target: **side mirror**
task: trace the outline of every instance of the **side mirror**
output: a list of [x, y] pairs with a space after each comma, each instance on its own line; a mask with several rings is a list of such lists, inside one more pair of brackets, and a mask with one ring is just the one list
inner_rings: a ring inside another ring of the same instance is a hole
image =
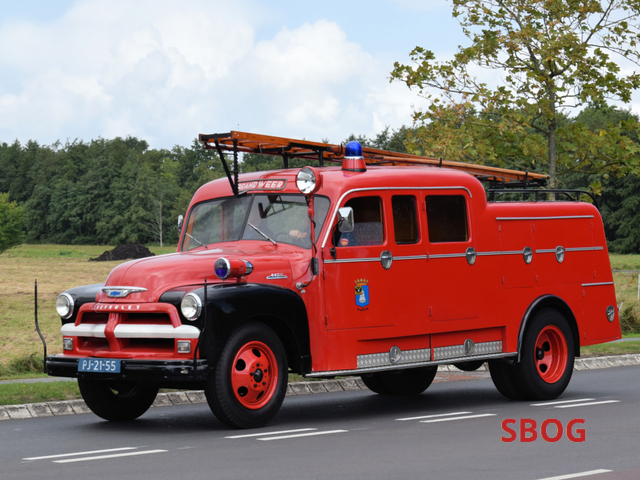
[[338, 214], [339, 218], [338, 225], [338, 230], [343, 233], [353, 232], [354, 228], [354, 216], [352, 207], [343, 207], [339, 209]]
[[178, 217], [176, 229], [180, 231], [182, 227], [183, 223], [183, 219], [184, 219], [183, 215], [179, 215]]

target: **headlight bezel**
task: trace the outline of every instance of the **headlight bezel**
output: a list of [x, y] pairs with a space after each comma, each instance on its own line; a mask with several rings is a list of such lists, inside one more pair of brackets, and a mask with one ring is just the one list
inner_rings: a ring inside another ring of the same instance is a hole
[[[192, 322], [197, 320], [200, 316], [202, 312], [203, 305], [202, 301], [198, 295], [192, 292], [185, 294], [182, 300], [180, 305], [180, 309], [181, 313], [185, 319]], [[188, 304], [187, 302], [192, 302]]]
[[[75, 308], [75, 303], [73, 298], [69, 293], [64, 292], [57, 297], [56, 302], [56, 311], [63, 320], [67, 320], [73, 316]], [[61, 313], [61, 311], [64, 312], [63, 308], [67, 309], [66, 313]], [[64, 304], [60, 302], [64, 300]]]
[[316, 193], [320, 189], [322, 182], [322, 175], [315, 168], [307, 166], [301, 169], [296, 176], [296, 185], [299, 191], [304, 195], [311, 195]]

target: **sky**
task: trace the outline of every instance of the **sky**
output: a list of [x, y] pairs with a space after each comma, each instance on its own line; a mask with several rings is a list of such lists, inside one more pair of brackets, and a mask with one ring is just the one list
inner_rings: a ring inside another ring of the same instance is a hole
[[412, 124], [412, 110], [425, 106], [425, 101], [403, 83], [388, 81], [395, 62], [410, 63], [409, 52], [418, 45], [433, 51], [438, 59], [449, 60], [459, 45], [468, 43], [446, 0], [325, 0], [318, 2], [283, 0], [180, 0], [0, 0], [0, 142], [37, 140], [40, 144], [133, 135], [148, 142], [153, 149], [190, 145], [198, 134], [224, 133], [233, 130], [338, 143], [353, 134], [373, 137], [387, 126], [393, 129]]

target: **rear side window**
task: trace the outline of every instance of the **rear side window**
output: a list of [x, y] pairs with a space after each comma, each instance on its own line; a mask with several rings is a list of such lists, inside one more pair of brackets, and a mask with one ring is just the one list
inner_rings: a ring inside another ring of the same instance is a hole
[[416, 212], [416, 202], [414, 196], [404, 195], [396, 195], [392, 197], [392, 204], [395, 240], [396, 244], [412, 244], [418, 242], [418, 234]]
[[460, 195], [430, 195], [426, 197], [427, 219], [429, 238], [430, 243], [453, 242], [463, 242], [469, 239], [467, 216], [466, 202], [464, 197]]

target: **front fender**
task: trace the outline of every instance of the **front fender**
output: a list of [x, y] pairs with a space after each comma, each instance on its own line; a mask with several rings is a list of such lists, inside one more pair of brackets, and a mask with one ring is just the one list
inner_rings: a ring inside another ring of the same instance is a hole
[[[289, 289], [269, 284], [244, 283], [242, 284], [220, 284], [207, 287], [207, 301], [203, 351], [212, 364], [216, 361], [224, 343], [234, 329], [246, 322], [253, 320], [265, 323], [277, 333], [283, 343], [289, 359], [290, 367], [300, 373], [304, 373], [310, 369], [310, 353], [308, 319], [305, 304], [299, 295]], [[204, 300], [204, 288], [193, 291]]]

